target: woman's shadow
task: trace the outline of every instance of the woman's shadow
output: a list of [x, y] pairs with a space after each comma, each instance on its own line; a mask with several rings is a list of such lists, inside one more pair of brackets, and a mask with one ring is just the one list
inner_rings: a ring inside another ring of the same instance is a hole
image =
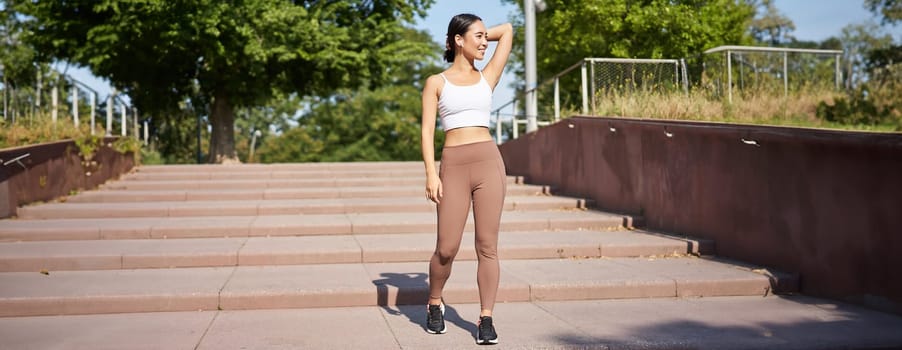
[[[426, 332], [426, 303], [429, 293], [426, 273], [416, 272], [418, 273], [380, 273], [381, 279], [372, 281], [377, 289], [377, 303], [388, 313], [392, 315], [405, 315], [409, 321], [421, 327]], [[470, 331], [474, 338], [476, 335], [476, 324], [462, 319], [455, 308], [446, 304], [444, 317], [446, 322]], [[394, 287], [396, 291], [395, 295], [390, 295], [390, 287]], [[398, 309], [392, 308], [392, 303]]]

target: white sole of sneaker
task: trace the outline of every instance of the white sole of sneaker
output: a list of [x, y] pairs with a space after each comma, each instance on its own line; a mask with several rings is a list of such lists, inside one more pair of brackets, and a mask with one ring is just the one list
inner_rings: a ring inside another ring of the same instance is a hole
[[427, 333], [434, 334], [445, 334], [447, 330], [446, 328], [439, 331], [435, 331], [427, 329]]
[[477, 344], [480, 345], [493, 345], [498, 344], [498, 340], [497, 338], [493, 340], [477, 340]]

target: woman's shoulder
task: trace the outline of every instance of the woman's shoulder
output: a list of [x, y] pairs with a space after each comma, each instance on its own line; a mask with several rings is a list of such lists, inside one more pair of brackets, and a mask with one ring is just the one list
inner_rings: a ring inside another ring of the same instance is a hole
[[440, 94], [444, 86], [445, 78], [439, 73], [428, 76], [423, 87], [424, 93], [429, 91], [433, 92], [437, 98]]
[[446, 79], [444, 75], [443, 76], [444, 72], [440, 72], [442, 73], [437, 73], [429, 76], [426, 80], [427, 85], [428, 84], [438, 84], [443, 83]]
[[428, 87], [434, 87], [439, 88], [443, 86], [446, 79], [443, 75], [443, 73], [438, 73], [436, 74], [431, 75], [426, 79], [425, 86]]

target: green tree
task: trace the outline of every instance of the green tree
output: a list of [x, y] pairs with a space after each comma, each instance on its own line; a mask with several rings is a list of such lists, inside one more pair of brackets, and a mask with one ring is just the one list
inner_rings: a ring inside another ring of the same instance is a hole
[[845, 89], [851, 89], [856, 86], [866, 79], [865, 61], [870, 51], [884, 49], [891, 46], [893, 42], [892, 36], [886, 33], [876, 24], [872, 22], [863, 22], [848, 25], [843, 27], [840, 38], [844, 52], [842, 60], [843, 64], [843, 76], [845, 80]]
[[[241, 108], [236, 113], [241, 117], [236, 120], [236, 147], [239, 158], [243, 161], [250, 161], [249, 157], [252, 140], [257, 150], [271, 135], [279, 135], [291, 129], [297, 123], [296, 118], [304, 109], [304, 99], [296, 94], [285, 95], [280, 93], [266, 105]], [[252, 136], [259, 131], [259, 137]], [[260, 157], [256, 157], [253, 161], [257, 161]]]
[[[656, 0], [546, 0], [547, 10], [536, 14], [537, 71], [540, 82], [588, 57], [641, 58], [686, 58], [690, 65], [690, 75], [697, 78], [701, 73], [700, 52], [721, 45], [733, 45], [751, 43], [747, 29], [755, 11], [752, 5], [743, 0], [688, 0], [684, 1]], [[566, 75], [561, 81], [561, 99], [563, 105], [572, 107], [579, 104], [579, 73]], [[511, 19], [520, 33], [516, 37], [512, 60], [516, 70], [522, 75], [524, 58], [524, 41], [522, 15]], [[514, 3], [523, 6], [522, 0], [502, 0], [508, 3]], [[540, 94], [539, 99], [547, 98]]]
[[[298, 109], [297, 126], [289, 129], [280, 135], [267, 136], [257, 154], [262, 162], [333, 161], [360, 161], [415, 160], [422, 158], [419, 150], [422, 84], [429, 75], [438, 73], [442, 69], [437, 65], [440, 49], [425, 32], [408, 29], [404, 36], [405, 40], [420, 42], [430, 47], [429, 54], [391, 66], [386, 72], [386, 80], [391, 83], [376, 87], [362, 87], [356, 90], [346, 89], [327, 97], [310, 97], [303, 101], [295, 102]], [[442, 144], [441, 134], [437, 134], [436, 149]]]
[[263, 105], [280, 91], [302, 95], [319, 94], [326, 95], [339, 88], [358, 86], [365, 83], [379, 87], [385, 80], [385, 68], [411, 57], [421, 56], [425, 48], [419, 43], [399, 40], [405, 24], [424, 14], [434, 0], [359, 0], [325, 1], [252, 0], [239, 2], [208, 0], [161, 0], [35, 1], [18, 0], [10, 2], [17, 11], [31, 19], [31, 43], [50, 60], [57, 59], [88, 66], [95, 75], [107, 78], [119, 89], [130, 96], [138, 108], [146, 114], [170, 113], [188, 98], [199, 98], [191, 103], [205, 106], [212, 129], [208, 159], [213, 163], [237, 159], [234, 133], [236, 108]]
[[[166, 164], [182, 164], [195, 163], [198, 158], [198, 152], [203, 159], [203, 149], [209, 149], [209, 142], [208, 121], [204, 118], [198, 118], [196, 112], [189, 106], [185, 106], [185, 108], [158, 115], [157, 117], [150, 119], [153, 137], [151, 141], [153, 149], [157, 150]], [[202, 145], [198, 146], [198, 130], [200, 130]]]
[[40, 68], [33, 63], [35, 53], [31, 46], [23, 45], [21, 38], [24, 30], [20, 20], [15, 16], [15, 12], [0, 2], [0, 71], [3, 81], [3, 116], [12, 122], [16, 115], [31, 105], [34, 101], [21, 101], [19, 91], [24, 89], [28, 94], [33, 94], [33, 87]]
[[762, 0], [761, 2], [753, 5], [757, 10], [758, 14], [751, 22], [750, 30], [752, 35], [758, 42], [768, 44], [772, 46], [778, 46], [784, 43], [792, 42], [795, 38], [790, 33], [795, 30], [795, 26], [791, 19], [782, 14], [774, 5], [772, 0]]
[[902, 1], [896, 0], [864, 0], [864, 6], [871, 12], [882, 17], [881, 22], [884, 24], [894, 25], [900, 21], [902, 21]]

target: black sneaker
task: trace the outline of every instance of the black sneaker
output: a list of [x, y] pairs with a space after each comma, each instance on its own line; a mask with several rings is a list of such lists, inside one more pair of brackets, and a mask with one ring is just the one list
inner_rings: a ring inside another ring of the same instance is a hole
[[443, 303], [439, 305], [434, 305], [428, 304], [427, 311], [427, 332], [433, 334], [444, 334], [446, 331], [443, 314], [444, 316], [445, 307]]
[[477, 344], [482, 345], [490, 345], [498, 343], [498, 337], [496, 333], [495, 329], [493, 325], [493, 321], [491, 316], [481, 316], [479, 322], [477, 333]]

